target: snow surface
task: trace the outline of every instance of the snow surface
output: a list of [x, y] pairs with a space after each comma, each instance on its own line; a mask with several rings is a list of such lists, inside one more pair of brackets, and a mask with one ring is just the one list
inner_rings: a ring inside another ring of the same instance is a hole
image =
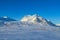
[[0, 27], [0, 40], [60, 40], [60, 27], [50, 26], [39, 24], [35, 24], [27, 22], [7, 22], [7, 23]]

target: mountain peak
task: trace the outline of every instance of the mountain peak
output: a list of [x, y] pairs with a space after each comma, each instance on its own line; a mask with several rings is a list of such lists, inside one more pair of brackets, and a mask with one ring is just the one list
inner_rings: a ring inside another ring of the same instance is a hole
[[4, 17], [0, 17], [0, 21], [16, 21], [16, 20], [11, 18], [7, 16], [2, 16]]
[[29, 15], [25, 16], [20, 20], [23, 22], [29, 22], [38, 23], [44, 21], [45, 23], [45, 19], [40, 16], [36, 14], [32, 15]]
[[36, 23], [34, 24], [39, 23], [46, 25], [44, 24], [49, 25], [55, 26], [55, 24], [54, 24], [50, 21], [49, 21], [42, 17], [36, 14], [32, 15], [28, 15], [23, 17], [23, 18], [19, 21], [24, 22]]
[[8, 16], [4, 16], [1, 18], [10, 18]]
[[34, 14], [33, 16], [38, 17], [39, 15], [38, 14]]

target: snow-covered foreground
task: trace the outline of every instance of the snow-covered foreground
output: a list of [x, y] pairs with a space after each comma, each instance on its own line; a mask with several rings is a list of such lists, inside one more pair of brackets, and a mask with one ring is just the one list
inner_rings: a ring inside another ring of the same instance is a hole
[[60, 40], [60, 27], [49, 26], [47, 25], [37, 24], [29, 23], [25, 23], [19, 22], [21, 23], [12, 23], [4, 25], [0, 27], [0, 40]]

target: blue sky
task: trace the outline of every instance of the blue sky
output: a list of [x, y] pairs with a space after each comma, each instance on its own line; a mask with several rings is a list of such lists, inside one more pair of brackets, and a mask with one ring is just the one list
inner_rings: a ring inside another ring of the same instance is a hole
[[60, 23], [60, 0], [0, 0], [0, 16], [8, 16], [18, 20], [22, 18], [24, 16], [29, 14], [33, 15], [31, 14], [37, 14], [47, 19], [52, 21], [53, 23], [58, 24]]

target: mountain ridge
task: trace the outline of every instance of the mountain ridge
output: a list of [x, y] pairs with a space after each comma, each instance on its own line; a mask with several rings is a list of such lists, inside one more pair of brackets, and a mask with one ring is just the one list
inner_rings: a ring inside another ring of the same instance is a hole
[[21, 20], [21, 22], [27, 22], [36, 23], [34, 24], [38, 23], [50, 25], [55, 26], [57, 25], [54, 24], [50, 21], [49, 21], [46, 19], [36, 14], [32, 15], [30, 15], [24, 16]]

